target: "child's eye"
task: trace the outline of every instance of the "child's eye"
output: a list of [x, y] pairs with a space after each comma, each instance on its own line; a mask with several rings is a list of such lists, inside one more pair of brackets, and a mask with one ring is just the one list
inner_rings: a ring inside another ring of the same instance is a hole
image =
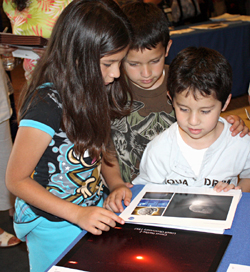
[[134, 67], [138, 64], [135, 63], [129, 63], [130, 66]]
[[152, 63], [157, 63], [161, 60], [159, 59], [155, 59], [157, 60], [153, 60]]
[[204, 111], [203, 109], [202, 113], [205, 114], [209, 114], [211, 111], [210, 110]]
[[180, 107], [180, 111], [187, 112], [187, 109], [181, 108]]
[[111, 65], [112, 64], [108, 64], [104, 63], [103, 65], [107, 67], [110, 67]]

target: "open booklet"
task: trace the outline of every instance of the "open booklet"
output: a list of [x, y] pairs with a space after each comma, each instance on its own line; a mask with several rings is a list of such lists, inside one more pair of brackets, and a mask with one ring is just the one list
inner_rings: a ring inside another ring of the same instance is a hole
[[224, 235], [200, 232], [180, 230], [133, 224], [125, 224], [111, 229], [107, 232], [103, 232], [102, 235], [95, 235], [88, 233], [77, 242], [71, 250], [54, 266], [48, 271], [51, 272], [89, 271], [94, 272], [119, 272], [123, 271], [128, 272], [150, 272], [154, 271], [169, 272], [174, 272], [178, 271], [185, 272], [198, 272], [205, 271], [209, 272], [216, 271], [231, 239], [231, 235]]
[[228, 192], [223, 192], [217, 193], [212, 188], [198, 187], [191, 187], [164, 185], [146, 184], [127, 208], [121, 213], [120, 217], [124, 219], [127, 223], [151, 225], [158, 226], [175, 228], [215, 233], [223, 233], [225, 229], [231, 228], [237, 206], [242, 194], [241, 190], [231, 190]]

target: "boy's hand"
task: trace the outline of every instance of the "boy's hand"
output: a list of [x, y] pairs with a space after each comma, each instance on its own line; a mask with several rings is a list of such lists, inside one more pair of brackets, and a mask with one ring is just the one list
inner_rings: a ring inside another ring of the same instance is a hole
[[122, 224], [126, 222], [114, 213], [103, 208], [94, 206], [92, 207], [82, 207], [78, 206], [79, 208], [77, 214], [76, 212], [76, 217], [77, 219], [75, 223], [83, 229], [95, 235], [101, 235], [103, 230], [104, 231], [109, 231], [110, 227], [115, 227], [116, 223], [115, 222]]
[[120, 185], [114, 189], [106, 199], [104, 202], [103, 207], [111, 211], [118, 213], [122, 212], [124, 209], [122, 203], [122, 199], [124, 202], [125, 206], [127, 206], [130, 204], [132, 196], [132, 194], [131, 190], [127, 187], [125, 183], [122, 185]]
[[232, 131], [232, 136], [235, 136], [240, 133], [240, 137], [244, 137], [246, 134], [250, 135], [249, 129], [245, 124], [243, 120], [238, 116], [234, 115], [229, 115], [224, 117], [227, 121], [228, 122], [232, 125], [230, 129], [231, 133]]
[[235, 185], [233, 184], [228, 184], [224, 182], [220, 181], [214, 188], [214, 189], [216, 192], [220, 192], [222, 191], [226, 192], [232, 189], [241, 189], [240, 186], [235, 187]]

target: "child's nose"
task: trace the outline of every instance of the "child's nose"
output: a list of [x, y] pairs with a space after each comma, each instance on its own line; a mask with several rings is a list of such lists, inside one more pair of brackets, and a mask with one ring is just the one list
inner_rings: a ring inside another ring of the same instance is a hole
[[120, 76], [120, 67], [118, 66], [116, 67], [114, 67], [111, 72], [110, 75], [110, 77], [115, 78], [119, 78]]
[[145, 64], [142, 68], [141, 73], [142, 76], [146, 78], [151, 76], [151, 72], [149, 67], [146, 65]]
[[195, 113], [191, 113], [189, 117], [189, 124], [194, 126], [199, 124], [199, 118], [197, 114]]

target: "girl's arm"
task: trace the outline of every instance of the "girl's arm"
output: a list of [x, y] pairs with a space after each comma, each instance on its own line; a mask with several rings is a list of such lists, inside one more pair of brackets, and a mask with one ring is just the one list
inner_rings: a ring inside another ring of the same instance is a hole
[[103, 160], [102, 165], [102, 169], [101, 171], [110, 191], [110, 194], [104, 202], [104, 203], [103, 207], [109, 210], [116, 212], [121, 212], [125, 209], [123, 209], [122, 200], [123, 200], [125, 205], [128, 206], [130, 202], [132, 197], [132, 193], [131, 191], [121, 177], [119, 165], [117, 158], [114, 155], [112, 162], [113, 166], [111, 166], [107, 165]]
[[19, 197], [28, 203], [40, 209], [59, 217], [78, 225], [82, 228], [94, 234], [100, 234], [104, 231], [108, 231], [110, 227], [114, 227], [116, 222], [124, 224], [124, 221], [112, 212], [99, 207], [82, 207], [57, 197], [48, 191], [42, 186], [30, 177], [51, 140], [51, 136], [41, 130], [29, 127], [19, 127], [6, 171], [6, 184], [8, 189], [15, 195]]

